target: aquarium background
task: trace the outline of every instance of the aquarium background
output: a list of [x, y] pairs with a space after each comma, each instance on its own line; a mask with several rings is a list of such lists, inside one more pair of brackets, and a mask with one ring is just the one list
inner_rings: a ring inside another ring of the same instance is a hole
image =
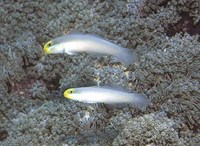
[[[0, 146], [59, 145], [149, 145], [200, 145], [200, 18], [200, 0], [184, 0], [180, 1], [172, 0], [62, 0], [55, 1], [47, 0], [25, 1], [21, 0], [0, 0]], [[85, 54], [70, 56], [66, 54], [44, 55], [42, 48], [47, 41], [73, 31], [79, 31], [84, 33], [97, 34], [110, 41], [119, 45], [137, 51], [138, 61], [127, 67], [124, 66], [114, 58], [109, 56], [93, 58]], [[124, 88], [130, 91], [143, 93], [147, 95], [152, 104], [147, 109], [139, 109], [130, 105], [123, 106], [102, 104], [90, 104], [69, 100], [63, 97], [63, 92], [70, 87], [111, 85]]]

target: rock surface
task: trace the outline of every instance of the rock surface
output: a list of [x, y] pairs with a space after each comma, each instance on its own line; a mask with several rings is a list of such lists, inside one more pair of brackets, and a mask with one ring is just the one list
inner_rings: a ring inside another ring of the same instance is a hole
[[[200, 13], [198, 0], [184, 0], [180, 2], [173, 0], [120, 0], [116, 1], [104, 0], [62, 0], [58, 1], [46, 0], [31, 1], [12, 0], [0, 2], [0, 100], [0, 145], [20, 146], [25, 145], [147, 145], [200, 145], [200, 45]], [[74, 56], [63, 54], [44, 56], [42, 48], [47, 41], [74, 30], [78, 30], [84, 33], [97, 34], [119, 45], [136, 51], [138, 55], [138, 62], [128, 67], [124, 66], [114, 58], [106, 56], [106, 57], [93, 58], [85, 54]], [[86, 104], [68, 100], [63, 97], [63, 91], [70, 87], [89, 86], [91, 85], [112, 85], [121, 87], [146, 94], [151, 101], [152, 105], [146, 109], [141, 110], [129, 105], [121, 107], [109, 105], [95, 104]]]

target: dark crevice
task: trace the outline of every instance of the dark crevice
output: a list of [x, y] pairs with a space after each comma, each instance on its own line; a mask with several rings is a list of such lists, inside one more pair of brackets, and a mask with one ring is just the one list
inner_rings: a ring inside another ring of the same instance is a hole
[[173, 116], [173, 114], [168, 112], [167, 113], [167, 116], [170, 120]]
[[50, 80], [47, 80], [43, 79], [46, 84], [46, 88], [50, 91], [54, 90], [58, 90], [60, 85], [59, 82], [61, 77], [58, 75], [56, 75], [56, 77]]
[[34, 64], [29, 62], [29, 60], [26, 56], [22, 56], [23, 63], [22, 67], [24, 70], [28, 68], [29, 67], [36, 66]]
[[12, 91], [12, 84], [8, 81], [6, 82], [7, 88], [7, 92], [9, 95]]
[[149, 84], [150, 88], [149, 89], [153, 88], [154, 87], [154, 83], [151, 83]]
[[[165, 33], [166, 31], [167, 36], [171, 37], [176, 35], [176, 33], [182, 32], [186, 32], [190, 34], [191, 35], [198, 35], [196, 34], [200, 35], [200, 22], [199, 22], [195, 25], [194, 26], [194, 21], [192, 17], [189, 14], [189, 12], [181, 12], [180, 14], [181, 18], [178, 22], [174, 24], [169, 24], [165, 29]], [[200, 41], [200, 38], [199, 39]]]
[[181, 128], [178, 128], [177, 131], [179, 139], [180, 137], [181, 139]]
[[52, 131], [52, 127], [53, 126], [49, 125], [45, 128], [49, 131], [48, 136], [53, 135]]
[[170, 0], [165, 0], [159, 4], [157, 5], [161, 7], [166, 7], [169, 1], [172, 1]]
[[197, 123], [199, 122], [195, 122], [195, 124], [193, 124], [190, 122], [188, 117], [186, 117], [187, 121], [186, 123], [187, 127], [195, 133], [199, 133], [200, 131], [200, 124]]
[[182, 95], [178, 94], [173, 97], [179, 99], [181, 96]]
[[6, 130], [2, 130], [2, 132], [0, 129], [0, 141], [5, 141], [3, 140], [7, 139], [8, 135], [8, 132]]
[[[155, 1], [146, 0], [143, 7], [139, 10], [142, 12], [140, 13], [144, 15], [141, 17], [145, 18], [149, 16], [151, 14], [156, 14], [158, 12], [159, 8], [157, 7], [165, 7], [163, 8], [167, 7], [168, 2], [172, 0], [164, 0], [161, 2], [160, 3], [156, 1], [154, 2]], [[145, 8], [148, 7], [148, 9]]]
[[31, 97], [29, 90], [33, 88], [33, 85], [37, 82], [39, 82], [41, 85], [46, 87], [49, 91], [53, 91], [58, 90], [60, 86], [59, 82], [61, 77], [58, 74], [55, 78], [51, 79], [45, 79], [41, 77], [37, 78], [38, 77], [32, 77], [28, 75], [26, 76], [22, 79], [18, 81], [6, 82], [7, 88], [9, 89], [7, 89], [9, 94], [14, 92], [18, 94], [19, 95], [23, 95], [29, 97]]

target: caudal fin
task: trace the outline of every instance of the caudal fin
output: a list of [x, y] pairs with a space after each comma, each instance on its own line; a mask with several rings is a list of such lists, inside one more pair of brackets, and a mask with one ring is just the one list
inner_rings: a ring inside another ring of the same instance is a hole
[[138, 106], [136, 107], [144, 108], [150, 105], [150, 102], [146, 95], [138, 93], [132, 93], [133, 95], [133, 101], [134, 105]]
[[118, 54], [116, 54], [116, 58], [123, 64], [127, 66], [131, 64], [132, 64], [137, 61], [137, 56], [135, 51], [127, 49], [128, 48], [119, 48]]

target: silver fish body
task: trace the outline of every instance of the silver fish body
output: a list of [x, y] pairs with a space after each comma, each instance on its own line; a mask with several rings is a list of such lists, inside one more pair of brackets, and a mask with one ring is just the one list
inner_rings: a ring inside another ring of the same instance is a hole
[[[98, 87], [94, 86], [95, 87], [88, 87], [72, 88], [65, 91], [64, 96], [67, 98], [78, 101], [89, 103], [102, 103], [115, 104], [126, 103], [133, 104], [139, 107], [145, 107], [149, 105], [150, 103], [148, 99], [144, 94], [136, 93], [131, 93], [115, 89], [115, 88], [102, 87]], [[68, 92], [71, 90], [73, 92]]]
[[52, 43], [53, 45], [49, 47], [49, 51], [52, 53], [67, 53], [70, 55], [75, 55], [78, 53], [83, 52], [96, 56], [100, 55], [100, 56], [104, 55], [108, 55], [115, 56], [118, 60], [126, 65], [127, 65], [134, 63], [137, 59], [136, 54], [132, 49], [132, 51], [126, 48], [121, 47], [117, 45], [99, 37], [93, 35], [87, 34], [69, 34], [52, 40]]

